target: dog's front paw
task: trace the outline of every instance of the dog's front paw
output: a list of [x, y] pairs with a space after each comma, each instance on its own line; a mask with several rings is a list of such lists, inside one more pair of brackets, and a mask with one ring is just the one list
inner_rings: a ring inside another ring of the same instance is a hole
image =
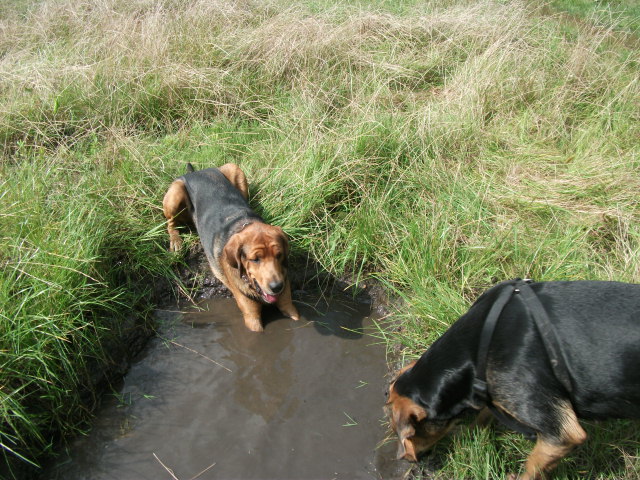
[[281, 301], [277, 303], [278, 309], [286, 316], [296, 321], [300, 319], [299, 313], [297, 309], [290, 300], [286, 302]]
[[280, 311], [286, 316], [296, 321], [300, 319], [300, 316], [297, 310], [293, 304], [292, 304], [284, 306], [280, 305], [278, 306]]
[[183, 242], [182, 238], [178, 235], [174, 235], [176, 236], [170, 236], [170, 245], [169, 250], [172, 252], [178, 252], [182, 248]]
[[250, 330], [254, 332], [263, 332], [264, 330], [263, 326], [262, 326], [260, 318], [252, 318], [254, 319], [248, 318], [244, 319], [246, 327]]

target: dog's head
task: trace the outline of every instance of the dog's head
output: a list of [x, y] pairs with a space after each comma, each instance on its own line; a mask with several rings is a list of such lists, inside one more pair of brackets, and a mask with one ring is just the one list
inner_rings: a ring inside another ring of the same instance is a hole
[[415, 365], [414, 362], [398, 372], [395, 379], [391, 384], [389, 388], [388, 400], [385, 406], [385, 411], [389, 418], [391, 427], [398, 436], [398, 449], [397, 458], [415, 462], [449, 431], [453, 425], [453, 419], [442, 420], [431, 418], [427, 410], [408, 397], [400, 394], [396, 388], [396, 383], [401, 376]]
[[283, 230], [279, 227], [257, 222], [249, 225], [238, 233], [232, 236], [224, 248], [224, 254], [228, 263], [234, 268], [238, 268], [240, 277], [244, 277], [249, 287], [267, 303], [275, 303], [283, 292], [286, 285], [286, 279], [288, 251], [288, 239]]

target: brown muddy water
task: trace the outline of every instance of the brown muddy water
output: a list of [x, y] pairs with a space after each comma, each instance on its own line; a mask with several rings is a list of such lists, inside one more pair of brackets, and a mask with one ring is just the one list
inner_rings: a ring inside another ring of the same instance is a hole
[[201, 310], [157, 311], [162, 333], [150, 343], [143, 356], [130, 369], [119, 392], [108, 399], [98, 415], [92, 432], [69, 445], [68, 453], [43, 478], [48, 480], [245, 479], [394, 479], [402, 477], [408, 465], [395, 460], [395, 445], [391, 441], [380, 447], [386, 433], [382, 409], [387, 371], [384, 346], [372, 335], [375, 331], [368, 304], [332, 299], [327, 302], [305, 299], [296, 302], [304, 319], [295, 322], [271, 311], [264, 333], [252, 333], [246, 329], [233, 299], [217, 298], [200, 303]]

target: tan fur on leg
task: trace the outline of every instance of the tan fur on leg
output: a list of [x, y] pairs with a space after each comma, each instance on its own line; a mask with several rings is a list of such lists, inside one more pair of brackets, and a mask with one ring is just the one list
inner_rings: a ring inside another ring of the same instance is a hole
[[218, 168], [223, 175], [229, 180], [231, 184], [235, 186], [241, 193], [245, 200], [248, 200], [248, 183], [245, 175], [241, 169], [236, 164], [228, 163]]
[[190, 201], [183, 181], [178, 179], [171, 184], [163, 199], [163, 213], [167, 221], [167, 228], [170, 240], [170, 251], [178, 252], [182, 245], [182, 240], [177, 229], [179, 225], [186, 225], [192, 222], [190, 214]]
[[586, 433], [578, 422], [576, 414], [568, 403], [565, 403], [559, 407], [562, 414], [562, 435], [559, 441], [538, 438], [537, 442], [528, 458], [526, 462], [526, 472], [518, 478], [521, 480], [533, 480], [544, 479], [547, 473], [551, 471], [556, 467], [560, 460], [564, 457], [577, 446], [583, 443], [587, 437]]

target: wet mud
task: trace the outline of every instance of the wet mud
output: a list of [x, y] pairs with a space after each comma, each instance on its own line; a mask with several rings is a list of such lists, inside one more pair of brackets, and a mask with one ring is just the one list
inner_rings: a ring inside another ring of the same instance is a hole
[[340, 297], [320, 300], [304, 294], [295, 299], [303, 318], [295, 323], [275, 310], [266, 312], [265, 332], [258, 334], [246, 330], [233, 298], [215, 298], [201, 301], [198, 309], [187, 307], [156, 311], [161, 332], [147, 346], [143, 355], [132, 366], [119, 391], [106, 399], [90, 434], [71, 443], [68, 450], [42, 478], [50, 480], [163, 479], [342, 479], [401, 478], [407, 465], [395, 460], [395, 442], [382, 445], [386, 432], [382, 408], [387, 375], [385, 348], [377, 338], [369, 304]]

